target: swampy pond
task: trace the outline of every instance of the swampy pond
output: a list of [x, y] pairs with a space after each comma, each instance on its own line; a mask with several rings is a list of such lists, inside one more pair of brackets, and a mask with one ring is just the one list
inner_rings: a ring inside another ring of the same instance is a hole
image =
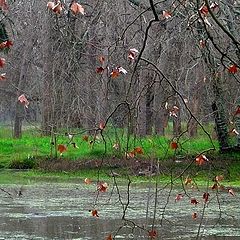
[[[111, 233], [117, 239], [149, 239], [147, 232], [138, 228], [134, 228], [132, 222], [150, 229], [154, 215], [154, 197], [155, 195], [154, 186], [132, 186], [130, 189], [129, 206], [126, 212], [126, 217], [129, 221], [126, 222], [122, 220], [123, 209], [119, 201], [127, 202], [127, 187], [123, 185], [119, 187], [120, 199], [116, 188], [112, 188], [111, 183], [107, 192], [97, 194], [96, 185], [88, 185], [80, 183], [50, 183], [42, 182], [23, 186], [20, 191], [23, 191], [19, 194], [20, 186], [14, 185], [1, 185], [0, 187], [12, 195], [12, 196], [2, 191], [0, 193], [0, 239], [80, 239], [91, 239], [95, 240], [104, 239]], [[226, 192], [222, 192], [216, 198], [216, 194], [210, 191], [209, 201], [205, 206], [203, 219], [202, 217], [204, 202], [202, 198], [202, 192], [195, 189], [189, 189], [188, 192], [189, 197], [185, 196], [179, 201], [175, 201], [176, 194], [180, 193], [184, 194], [182, 190], [176, 188], [172, 189], [159, 187], [157, 204], [155, 214], [155, 225], [158, 235], [156, 239], [195, 239], [198, 232], [200, 233], [200, 239], [240, 239], [240, 204], [239, 191], [235, 190], [237, 195], [233, 196]], [[191, 204], [189, 199], [192, 196], [199, 200], [198, 205]], [[93, 217], [91, 213], [90, 209], [97, 209], [99, 217]], [[198, 217], [194, 220], [192, 216], [193, 211], [197, 213]], [[200, 230], [198, 226], [202, 222]]]

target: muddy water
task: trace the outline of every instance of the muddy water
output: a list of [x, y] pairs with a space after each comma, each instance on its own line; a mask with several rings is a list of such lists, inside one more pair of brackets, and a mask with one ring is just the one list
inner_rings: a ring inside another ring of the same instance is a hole
[[[127, 202], [128, 196], [127, 191], [125, 186], [120, 186], [118, 190], [110, 186], [106, 193], [97, 194], [95, 185], [73, 184], [45, 183], [30, 185], [24, 186], [23, 194], [18, 196], [19, 186], [11, 185], [0, 186], [11, 193], [12, 197], [1, 191], [0, 194], [0, 239], [91, 239], [95, 240], [104, 239], [111, 233], [115, 236], [115, 239], [149, 239], [147, 232], [141, 228], [145, 228], [150, 229], [153, 221], [155, 211], [155, 227], [158, 233], [158, 239], [195, 239], [198, 234], [200, 239], [206, 239], [210, 240], [215, 239], [240, 239], [240, 203], [239, 192], [234, 197], [225, 192], [221, 193], [217, 198], [215, 192], [210, 192], [209, 202], [204, 206], [201, 191], [189, 189], [187, 193], [188, 196], [179, 189], [159, 189], [157, 197], [158, 200], [154, 211], [154, 202], [155, 196], [154, 187], [132, 187], [130, 190], [129, 203], [125, 218], [130, 221], [122, 221], [123, 208]], [[88, 210], [97, 209], [100, 217], [93, 217]], [[176, 193], [183, 193], [184, 197], [179, 201], [175, 202]], [[190, 197], [195, 197], [199, 202], [196, 206], [190, 203]], [[192, 219], [192, 212], [197, 212], [197, 219]], [[201, 221], [201, 228], [198, 227]]]

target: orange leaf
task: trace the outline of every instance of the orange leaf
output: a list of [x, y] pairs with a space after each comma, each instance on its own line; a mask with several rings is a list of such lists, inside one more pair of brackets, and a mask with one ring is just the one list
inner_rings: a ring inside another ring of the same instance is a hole
[[152, 230], [148, 232], [149, 236], [151, 239], [155, 239], [157, 236], [157, 231], [153, 229], [154, 230]]
[[89, 185], [90, 184], [92, 183], [92, 180], [88, 178], [85, 178], [84, 181], [84, 183]]
[[176, 150], [178, 147], [178, 143], [176, 142], [171, 142], [170, 147], [172, 149]]
[[89, 136], [88, 135], [84, 135], [83, 137], [82, 135], [82, 140], [88, 142], [89, 138]]
[[97, 190], [100, 192], [106, 192], [108, 187], [108, 184], [105, 182], [99, 182], [97, 185]]
[[73, 13], [73, 14], [78, 15], [76, 14], [81, 13], [82, 15], [86, 14], [84, 12], [84, 8], [79, 3], [73, 2], [70, 8]]
[[135, 148], [134, 149], [134, 153], [140, 154], [144, 154], [143, 149], [141, 147], [137, 147]]
[[228, 72], [233, 74], [237, 73], [238, 69], [236, 65], [234, 64], [228, 67]]
[[57, 148], [57, 149], [60, 153], [61, 154], [66, 151], [67, 151], [67, 147], [65, 145], [61, 144], [59, 144]]
[[191, 184], [192, 183], [192, 179], [187, 177], [184, 182], [185, 185]]
[[195, 219], [197, 218], [197, 213], [195, 212], [193, 213], [192, 214], [192, 218]]
[[199, 166], [204, 164], [207, 160], [208, 161], [207, 157], [206, 156], [202, 154], [203, 155], [198, 156], [195, 160], [197, 165], [199, 165]]
[[114, 69], [110, 74], [112, 78], [117, 78], [120, 74], [120, 73], [118, 69]]
[[113, 240], [113, 239], [111, 234], [107, 236], [106, 240]]
[[228, 189], [228, 193], [233, 196], [235, 196], [235, 191], [234, 193], [233, 189]]
[[92, 209], [92, 213], [91, 211], [93, 217], [99, 217], [98, 212], [95, 208], [93, 211]]
[[215, 177], [215, 181], [219, 182], [223, 180], [224, 178], [224, 176], [223, 175], [219, 175]]

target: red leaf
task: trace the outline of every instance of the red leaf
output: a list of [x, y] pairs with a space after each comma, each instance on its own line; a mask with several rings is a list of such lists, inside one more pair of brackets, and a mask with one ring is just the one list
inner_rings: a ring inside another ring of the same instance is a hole
[[211, 187], [212, 190], [214, 190], [218, 189], [218, 184], [216, 183], [212, 185], [214, 186]]
[[133, 48], [129, 50], [128, 54], [128, 58], [130, 61], [134, 61], [136, 57], [136, 54], [140, 52], [135, 48]]
[[234, 114], [235, 117], [237, 115], [240, 114], [240, 106], [238, 106]]
[[91, 211], [93, 217], [99, 217], [98, 213], [99, 212], [95, 209]]
[[173, 106], [171, 110], [169, 112], [169, 116], [173, 116], [177, 118], [177, 113], [179, 112], [179, 108], [177, 106]]
[[171, 18], [172, 16], [171, 12], [167, 11], [163, 11], [163, 13], [162, 13], [164, 18], [167, 19]]
[[113, 239], [111, 234], [107, 236], [106, 240], [113, 240]]
[[206, 15], [209, 13], [208, 9], [206, 5], [202, 5], [204, 6], [201, 6], [199, 10], [201, 14]]
[[13, 47], [13, 42], [10, 40], [6, 40], [8, 41], [1, 42], [0, 45], [0, 49], [3, 49], [8, 48], [9, 49], [12, 45]]
[[53, 11], [55, 13], [59, 15], [60, 15], [63, 9], [63, 8], [62, 4], [60, 0], [59, 0], [55, 3], [56, 2], [51, 2], [51, 1], [47, 3], [47, 5], [48, 9]]
[[97, 73], [103, 73], [104, 72], [104, 68], [102, 67], [97, 67], [96, 70]]
[[103, 130], [105, 127], [105, 123], [101, 121], [99, 124], [99, 129]]
[[65, 145], [61, 144], [59, 144], [57, 148], [57, 149], [60, 153], [61, 154], [66, 151], [67, 151], [67, 147]]
[[5, 11], [8, 10], [8, 5], [6, 0], [0, 0], [0, 5], [1, 9]]
[[97, 186], [97, 190], [100, 192], [106, 192], [108, 187], [108, 184], [105, 182], [98, 182]]
[[191, 199], [191, 204], [196, 204], [194, 205], [198, 204], [198, 201], [194, 198]]
[[6, 80], [6, 73], [2, 73], [4, 74], [0, 74], [0, 81], [2, 81]]
[[173, 141], [172, 143], [171, 141], [170, 147], [171, 149], [176, 150], [178, 147], [178, 143]]
[[5, 46], [7, 48], [9, 48], [13, 46], [13, 42], [9, 40], [7, 40]]
[[203, 196], [204, 201], [207, 202], [209, 198], [210, 194], [208, 193], [204, 193]]
[[3, 68], [6, 62], [5, 58], [0, 58], [0, 67]]
[[155, 239], [157, 236], [157, 231], [153, 229], [154, 230], [152, 230], [148, 232], [149, 236], [151, 239]]
[[199, 43], [200, 47], [203, 48], [206, 46], [206, 41], [204, 40], [200, 40]]
[[237, 73], [238, 69], [236, 65], [234, 64], [228, 67], [228, 72], [233, 74]]
[[84, 12], [84, 8], [79, 3], [73, 2], [70, 8], [73, 13], [73, 14], [78, 15], [76, 14], [81, 13], [82, 15], [86, 14]]
[[175, 196], [175, 201], [179, 201], [183, 198], [183, 194], [177, 194], [176, 198]]
[[197, 165], [201, 166], [202, 165], [207, 161], [208, 161], [208, 160], [206, 156], [202, 154], [203, 155], [198, 156], [195, 160]]

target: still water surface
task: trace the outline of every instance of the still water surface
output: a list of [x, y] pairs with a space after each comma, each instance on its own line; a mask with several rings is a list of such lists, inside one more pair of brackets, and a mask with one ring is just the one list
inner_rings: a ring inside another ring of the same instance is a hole
[[[122, 220], [123, 208], [120, 201], [125, 205], [127, 201], [127, 191], [125, 186], [119, 187], [121, 199], [120, 199], [116, 189], [110, 187], [106, 193], [100, 193], [96, 202], [96, 185], [47, 183], [39, 183], [37, 184], [24, 186], [24, 190], [22, 196], [17, 196], [16, 191], [20, 190], [18, 185], [2, 185], [1, 187], [14, 195], [11, 199], [5, 192], [0, 192], [0, 239], [31, 239], [35, 240], [46, 239], [91, 239], [95, 240], [104, 239], [111, 233], [115, 236], [115, 239], [149, 239], [147, 232], [134, 226], [133, 222], [138, 225], [150, 229], [153, 220], [154, 208], [154, 187], [132, 187], [130, 190], [129, 207], [126, 213], [127, 222]], [[201, 191], [193, 190], [188, 190], [189, 198], [185, 195], [180, 201], [175, 201], [176, 194], [181, 193], [180, 189], [160, 189], [158, 192], [158, 201], [156, 205], [155, 225], [158, 233], [157, 239], [195, 239], [199, 229], [204, 204]], [[221, 240], [224, 239], [234, 240], [240, 239], [240, 205], [239, 192], [234, 196], [229, 195], [227, 192], [221, 193], [218, 199], [213, 192], [210, 192], [209, 202], [206, 206], [199, 239], [206, 239], [210, 240], [217, 239]], [[200, 201], [196, 206], [190, 203], [189, 197], [195, 197]], [[97, 209], [99, 217], [93, 217], [88, 210]], [[197, 212], [198, 218], [192, 219], [192, 212]]]

